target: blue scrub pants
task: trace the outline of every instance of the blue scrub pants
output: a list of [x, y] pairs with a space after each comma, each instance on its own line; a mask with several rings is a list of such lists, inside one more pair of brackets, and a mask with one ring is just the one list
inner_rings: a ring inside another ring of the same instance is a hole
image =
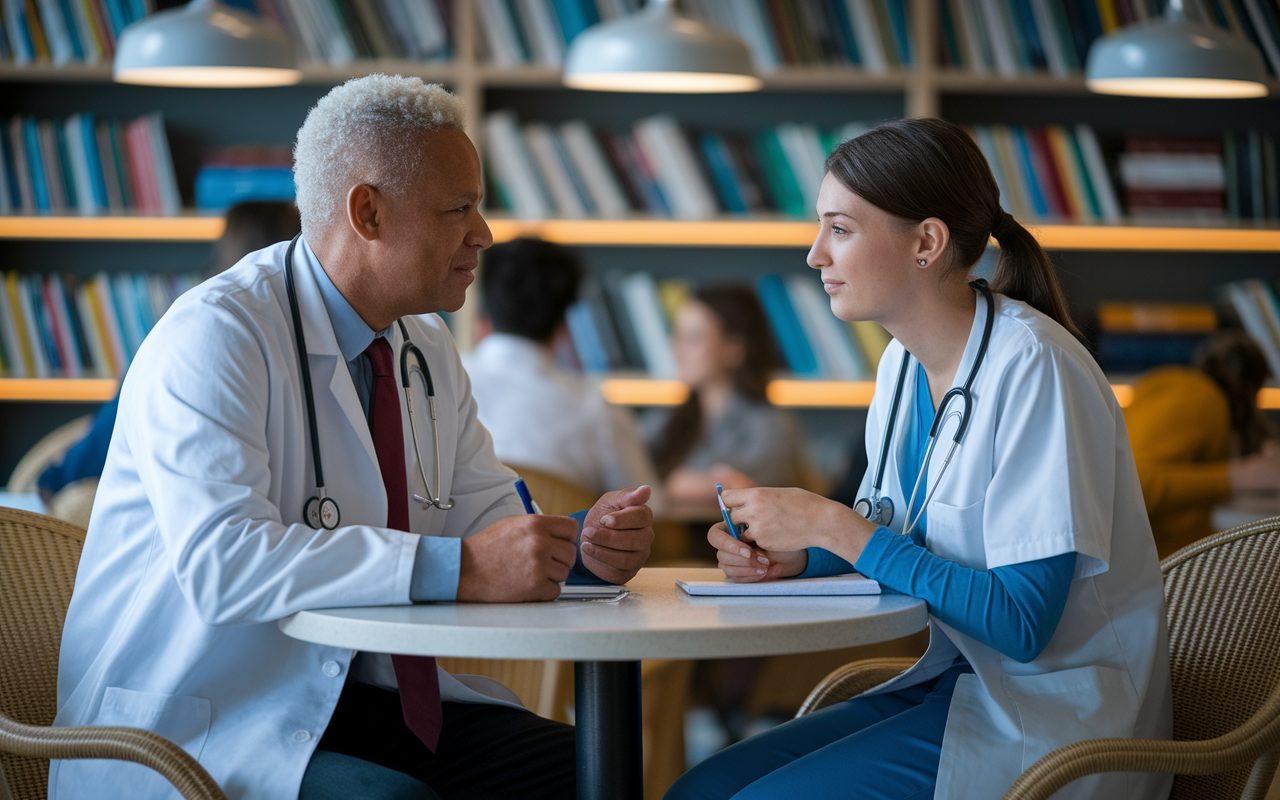
[[957, 677], [973, 671], [967, 663], [958, 663], [933, 681], [887, 694], [854, 698], [786, 723], [721, 751], [684, 774], [665, 795], [666, 800], [772, 800], [779, 797], [854, 798], [861, 800], [926, 800], [933, 797], [944, 730]]

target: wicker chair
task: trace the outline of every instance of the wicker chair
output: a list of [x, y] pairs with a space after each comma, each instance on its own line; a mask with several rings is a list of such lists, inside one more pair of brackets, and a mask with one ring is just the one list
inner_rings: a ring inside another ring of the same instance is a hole
[[85, 532], [79, 528], [46, 516], [0, 507], [0, 799], [43, 800], [47, 792], [48, 759], [96, 758], [134, 761], [162, 773], [187, 800], [226, 800], [225, 795], [199, 764], [178, 745], [149, 731], [120, 727], [50, 727], [56, 712], [56, 678], [61, 635]]
[[6, 491], [18, 493], [36, 492], [37, 480], [46, 468], [62, 459], [68, 450], [85, 436], [91, 427], [93, 415], [84, 415], [64, 424], [43, 437], [25, 453], [11, 472]]
[[[1280, 516], [1230, 529], [1184, 548], [1162, 562], [1169, 628], [1174, 707], [1174, 740], [1098, 739], [1070, 744], [1043, 757], [1023, 773], [1004, 795], [1004, 800], [1045, 800], [1075, 779], [1101, 772], [1164, 772], [1176, 774], [1169, 800], [1263, 800], [1275, 773], [1280, 745]], [[902, 672], [911, 662], [878, 663], [858, 662], [835, 671], [812, 692], [801, 714], [849, 698]]]

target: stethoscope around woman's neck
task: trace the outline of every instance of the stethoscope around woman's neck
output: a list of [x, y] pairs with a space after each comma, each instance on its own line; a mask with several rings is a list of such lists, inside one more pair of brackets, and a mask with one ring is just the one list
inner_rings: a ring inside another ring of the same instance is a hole
[[[293, 252], [302, 234], [298, 234], [290, 243], [285, 256], [285, 278], [286, 292], [290, 307], [308, 420], [310, 441], [317, 493], [304, 501], [303, 518], [315, 529], [333, 530], [341, 524], [341, 513], [336, 500], [327, 496], [322, 465], [312, 383], [302, 322], [294, 284]], [[404, 393], [409, 414], [409, 424], [421, 479], [429, 498], [413, 493], [413, 499], [423, 504], [423, 510], [432, 507], [447, 511], [456, 505], [451, 499], [447, 501], [432, 492], [426, 473], [418, 440], [408, 364], [408, 356], [413, 355], [424, 381], [432, 425], [437, 476], [442, 478], [438, 423], [436, 413], [433, 381], [424, 355], [410, 340], [404, 322], [396, 320], [403, 340], [399, 356], [402, 389]]]
[[[983, 295], [986, 303], [986, 320], [980, 344], [972, 366], [963, 385], [949, 390], [944, 396], [937, 410], [929, 435], [929, 443], [906, 508], [908, 517], [905, 521], [903, 535], [909, 535], [922, 517], [925, 509], [936, 491], [969, 424], [973, 405], [971, 387], [987, 352], [995, 316], [995, 305], [992, 291], [985, 279], [975, 279], [968, 284]], [[894, 518], [894, 505], [892, 499], [881, 494], [885, 470], [902, 399], [911, 354], [904, 350], [891, 403], [888, 421], [883, 435], [878, 463], [870, 496], [857, 500], [852, 509], [878, 526], [888, 526]], [[959, 421], [942, 467], [932, 489], [928, 489], [926, 477], [938, 434], [947, 419], [958, 416]], [[911, 511], [922, 482], [926, 485], [925, 499], [913, 518]], [[952, 403], [958, 399], [963, 407], [959, 410], [951, 409]]]

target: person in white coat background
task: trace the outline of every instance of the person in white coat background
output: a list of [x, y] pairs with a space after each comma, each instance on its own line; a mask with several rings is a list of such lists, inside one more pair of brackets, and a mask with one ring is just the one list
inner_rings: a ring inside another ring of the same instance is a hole
[[[645, 561], [652, 538], [647, 486], [608, 494], [576, 519], [527, 514], [482, 425], [455, 344], [436, 312], [458, 310], [491, 234], [477, 209], [483, 189], [479, 157], [462, 129], [462, 103], [442, 88], [413, 79], [375, 75], [338, 86], [316, 104], [299, 132], [294, 155], [302, 237], [258, 251], [181, 297], [145, 340], [123, 384], [119, 412], [61, 641], [56, 725], [124, 725], [152, 730], [177, 742], [203, 765], [231, 799], [258, 800], [347, 798], [572, 797], [575, 785], [573, 728], [536, 717], [494, 680], [446, 674], [429, 658], [401, 658], [299, 642], [280, 633], [276, 620], [303, 609], [441, 600], [509, 602], [554, 599], [566, 577], [626, 582]], [[135, 764], [89, 760], [51, 763], [51, 799], [177, 798], [158, 774]], [[434, 383], [436, 420], [428, 416], [423, 375], [409, 376], [416, 407], [416, 446], [400, 383], [405, 337], [421, 351]], [[303, 512], [317, 488], [314, 449], [323, 457], [325, 492], [341, 507], [329, 530]], [[312, 442], [293, 308], [303, 329], [318, 437]], [[445, 509], [408, 498], [440, 498]], [[285, 285], [289, 263], [297, 306]]]
[[[759, 488], [723, 492], [735, 525], [746, 524], [739, 541], [722, 522], [707, 533], [726, 575], [740, 582], [856, 571], [928, 603], [931, 636], [928, 651], [911, 669], [868, 693], [792, 721], [723, 751], [684, 774], [667, 798], [859, 797], [868, 800], [995, 800], [1033, 762], [1060, 746], [1092, 737], [1171, 738], [1172, 706], [1164, 601], [1156, 551], [1120, 407], [1107, 381], [1079, 337], [1049, 259], [1031, 234], [1000, 207], [998, 186], [981, 152], [962, 128], [938, 119], [919, 118], [888, 123], [840, 145], [829, 158], [817, 205], [821, 226], [807, 261], [820, 275], [837, 318], [879, 321], [895, 338], [881, 359], [865, 435], [869, 466], [853, 509], [797, 489]], [[1054, 795], [1063, 800], [1159, 800], [1168, 796], [1172, 775], [1111, 773], [1083, 778]], [[991, 236], [1001, 245], [992, 285], [969, 279]]]

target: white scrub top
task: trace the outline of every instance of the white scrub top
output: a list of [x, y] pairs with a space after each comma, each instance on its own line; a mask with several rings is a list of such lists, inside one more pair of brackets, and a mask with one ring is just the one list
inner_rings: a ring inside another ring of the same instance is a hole
[[[1077, 552], [1075, 573], [1061, 621], [1043, 652], [1030, 663], [1019, 663], [930, 615], [930, 649], [909, 671], [872, 691], [879, 694], [926, 681], [942, 673], [961, 653], [975, 669], [956, 684], [944, 736], [935, 797], [939, 800], [998, 799], [1022, 771], [1055, 748], [1084, 739], [1106, 737], [1172, 738], [1172, 705], [1164, 598], [1156, 551], [1121, 410], [1105, 376], [1085, 348], [1065, 329], [1029, 305], [998, 294], [989, 350], [972, 386], [973, 405], [969, 427], [940, 485], [937, 481], [959, 417], [945, 419], [929, 469], [928, 486], [939, 486], [928, 508], [928, 550], [967, 567], [982, 570]], [[1080, 779], [1054, 795], [1056, 800], [1116, 798], [1158, 800], [1167, 796], [1173, 777], [1164, 774], [1110, 773]], [[895, 339], [882, 357], [865, 433], [870, 466], [858, 496], [868, 496], [904, 348]], [[891, 445], [883, 490], [900, 510], [890, 527], [900, 534], [909, 489], [898, 484], [904, 436]], [[986, 321], [986, 301], [979, 295], [973, 324], [953, 385], [962, 386], [975, 359]], [[914, 397], [916, 370], [909, 370], [904, 395]]]

